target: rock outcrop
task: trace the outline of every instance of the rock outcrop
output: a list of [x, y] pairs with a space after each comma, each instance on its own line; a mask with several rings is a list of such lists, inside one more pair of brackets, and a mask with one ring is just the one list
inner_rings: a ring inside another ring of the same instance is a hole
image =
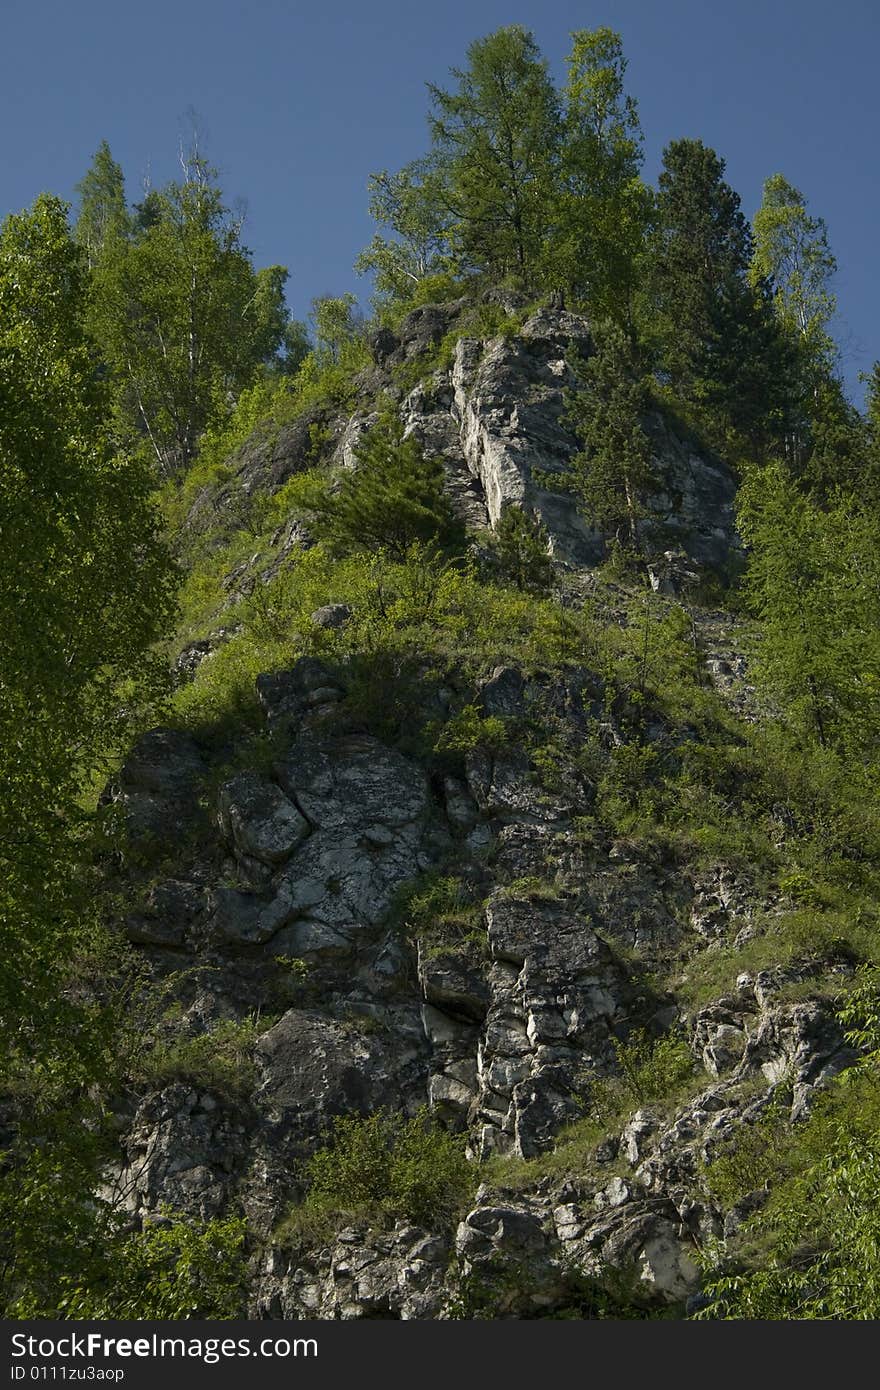
[[[272, 769], [241, 771], [215, 784], [211, 836], [197, 841], [194, 862], [152, 886], [127, 931], [161, 973], [182, 963], [196, 982], [181, 1025], [191, 1038], [266, 1008], [273, 1013], [251, 1051], [252, 1070], [235, 1093], [182, 1079], [143, 1095], [125, 1127], [117, 1183], [133, 1212], [144, 1218], [169, 1205], [204, 1219], [240, 1204], [258, 1241], [252, 1296], [253, 1316], [385, 1317], [540, 1316], [565, 1308], [586, 1317], [624, 1297], [640, 1308], [682, 1303], [699, 1288], [696, 1244], [724, 1231], [725, 1214], [709, 1200], [700, 1175], [707, 1159], [783, 1092], [794, 1118], [807, 1112], [817, 1091], [854, 1058], [823, 999], [776, 1002], [792, 974], [741, 976], [734, 992], [690, 1012], [651, 990], [644, 977], [689, 939], [692, 952], [712, 951], [741, 929], [755, 905], [750, 884], [727, 871], [681, 876], [618, 845], [579, 839], [577, 821], [592, 793], [577, 777], [548, 794], [525, 750], [470, 754], [463, 777], [432, 784], [416, 760], [344, 725], [344, 674], [310, 658], [257, 681], [277, 755]], [[503, 1166], [482, 1184], [455, 1228], [398, 1224], [385, 1230], [357, 1220], [316, 1241], [276, 1242], [272, 1233], [302, 1192], [302, 1162], [324, 1141], [338, 1115], [415, 1114], [426, 1104], [440, 1125], [464, 1137], [474, 1166], [520, 1161], [523, 1175], [508, 1187]], [[670, 1109], [632, 1101], [603, 1141], [592, 1140], [572, 1172], [528, 1172], [619, 1074], [618, 1045], [636, 1023], [659, 1037], [677, 1029], [695, 1060], [691, 1092]], [[161, 730], [139, 743], [114, 785], [136, 828], [202, 819], [210, 759], [193, 741]], [[600, 710], [601, 684], [581, 669], [550, 679], [503, 666], [482, 685], [482, 711], [512, 718], [540, 707], [579, 739]], [[394, 905], [454, 852], [460, 873], [478, 887], [478, 926], [464, 938], [409, 938]], [[288, 1004], [274, 1006], [292, 980]]]
[[[682, 960], [711, 959], [759, 931], [785, 907], [780, 894], [759, 893], [743, 866], [684, 852], [675, 859], [595, 821], [599, 777], [583, 749], [607, 759], [628, 747], [611, 680], [574, 662], [551, 673], [501, 664], [475, 688], [426, 692], [433, 726], [465, 702], [511, 737], [479, 740], [447, 764], [422, 758], [415, 741], [392, 747], [351, 713], [352, 663], [327, 657], [358, 621], [355, 601], [321, 605], [310, 615], [318, 652], [257, 676], [260, 757], [223, 766], [230, 750], [166, 728], [142, 737], [109, 788], [138, 850], [127, 867], [142, 890], [124, 925], [129, 938], [178, 1003], [177, 1039], [194, 1046], [246, 1023], [249, 1040], [234, 1081], [185, 1067], [143, 1086], [120, 1116], [120, 1162], [109, 1176], [137, 1219], [157, 1219], [165, 1205], [201, 1218], [241, 1209], [248, 1217], [253, 1252], [250, 1308], [252, 1317], [393, 1318], [591, 1316], [683, 1306], [699, 1288], [698, 1247], [740, 1219], [713, 1200], [704, 1167], [741, 1129], [781, 1106], [795, 1122], [808, 1114], [819, 1091], [854, 1060], [825, 994], [809, 992], [815, 961], [742, 975], [723, 992], [684, 1003]], [[468, 307], [462, 303], [416, 309], [396, 332], [376, 332], [353, 415], [317, 412], [239, 451], [221, 485], [197, 498], [189, 523], [195, 531], [311, 463], [316, 441], [337, 467], [357, 468], [357, 445], [384, 391], [428, 454], [442, 459], [454, 509], [478, 533], [520, 505], [544, 522], [554, 558], [572, 583], [565, 602], [581, 602], [603, 548], [566, 489], [578, 442], [566, 420], [567, 395], [591, 346], [588, 322], [560, 309], [536, 311], [515, 333], [459, 337], [454, 356], [437, 352]], [[305, 1193], [304, 1165], [342, 1116], [417, 1115], [427, 1107], [435, 1123], [460, 1138], [475, 1172], [471, 1195], [452, 1222], [347, 1214], [321, 1231], [292, 1233], [284, 1221]], [[645, 420], [661, 482], [642, 524], [656, 594], [677, 596], [733, 554], [733, 474], [658, 410]], [[754, 696], [728, 614], [696, 616], [712, 682], [740, 716], [755, 719]], [[631, 1038], [675, 1044], [683, 1084], [669, 1096], [642, 1093], [621, 1059]], [[244, 560], [225, 579], [231, 607], [312, 540], [293, 517], [274, 533], [275, 557]], [[444, 876], [462, 888], [468, 911], [413, 927], [410, 901]], [[566, 754], [550, 779], [521, 731], [544, 726]], [[642, 733], [650, 758], [699, 733], [668, 727], [661, 711]], [[177, 667], [189, 680], [232, 629], [189, 643]], [[413, 387], [414, 369], [443, 360]]]

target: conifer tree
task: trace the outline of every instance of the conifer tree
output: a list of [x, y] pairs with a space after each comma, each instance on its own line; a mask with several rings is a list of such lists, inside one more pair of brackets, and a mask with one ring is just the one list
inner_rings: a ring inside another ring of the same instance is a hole
[[678, 399], [696, 409], [715, 444], [728, 444], [731, 430], [744, 440], [753, 456], [760, 457], [770, 441], [780, 436], [791, 407], [791, 363], [772, 311], [770, 287], [764, 279], [749, 284], [753, 240], [737, 194], [724, 179], [724, 160], [698, 140], [678, 140], [666, 147], [657, 191], [655, 224], [646, 261], [646, 296], [645, 327], [657, 350], [661, 375]]
[[481, 271], [498, 280], [510, 276], [527, 286], [535, 283], [549, 225], [560, 132], [558, 98], [532, 34], [514, 24], [470, 45], [467, 70], [451, 70], [458, 86], [453, 92], [429, 86], [434, 109], [430, 121], [437, 167], [443, 175], [443, 195], [450, 218], [450, 241], [461, 268]]
[[562, 99], [563, 118], [556, 213], [547, 248], [548, 280], [586, 302], [597, 318], [611, 317], [624, 324], [630, 320], [637, 265], [650, 213], [650, 194], [638, 175], [642, 160], [642, 134], [635, 100], [624, 92], [626, 64], [619, 35], [607, 28], [575, 32]]
[[503, 511], [494, 531], [493, 548], [502, 579], [515, 585], [518, 590], [539, 595], [546, 594], [550, 588], [553, 572], [549, 551], [549, 539], [546, 529], [537, 517], [530, 516], [521, 506], [511, 505]]
[[616, 325], [610, 324], [596, 334], [596, 350], [581, 368], [582, 386], [570, 399], [568, 417], [585, 447], [572, 461], [574, 487], [586, 518], [609, 539], [635, 553], [642, 552], [638, 524], [645, 513], [645, 501], [656, 485], [651, 443], [642, 423], [650, 404], [649, 386], [628, 336]]
[[344, 553], [360, 550], [385, 552], [394, 559], [402, 562], [413, 545], [433, 546], [449, 552], [461, 548], [464, 530], [455, 518], [444, 490], [444, 470], [439, 458], [426, 458], [415, 437], [406, 437], [398, 416], [387, 416], [366, 433], [356, 449], [357, 468], [344, 474], [335, 489], [313, 489], [303, 502], [311, 515], [311, 528], [334, 549]]

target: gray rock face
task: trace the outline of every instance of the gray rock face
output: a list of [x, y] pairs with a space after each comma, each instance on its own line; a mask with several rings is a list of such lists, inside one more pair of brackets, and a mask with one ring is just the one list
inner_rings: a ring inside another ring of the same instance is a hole
[[352, 1225], [340, 1231], [332, 1245], [315, 1254], [307, 1253], [302, 1260], [293, 1262], [280, 1251], [270, 1253], [254, 1314], [259, 1317], [352, 1320], [367, 1318], [394, 1318], [406, 1320], [436, 1317], [447, 1298], [446, 1277], [451, 1251], [448, 1239], [399, 1222], [392, 1232], [380, 1233]]
[[[496, 525], [506, 507], [522, 506], [546, 525], [553, 555], [571, 565], [596, 565], [603, 556], [602, 538], [584, 522], [567, 487], [571, 459], [580, 446], [566, 419], [566, 394], [577, 387], [574, 364], [591, 351], [589, 323], [580, 316], [549, 307], [533, 315], [516, 335], [488, 340], [460, 338], [452, 370], [419, 384], [400, 405], [406, 431], [416, 435], [428, 453], [443, 460], [450, 497], [458, 514], [471, 526]], [[650, 516], [641, 524], [649, 550], [681, 553], [681, 560], [658, 561], [656, 588], [673, 593], [699, 575], [693, 564], [722, 567], [736, 544], [733, 513], [735, 481], [724, 463], [701, 452], [659, 412], [652, 412], [643, 423], [653, 443], [661, 486], [647, 504]], [[415, 358], [449, 320], [444, 311], [424, 337], [402, 330], [403, 344], [389, 361]], [[435, 322], [425, 310], [425, 322]]]
[[102, 801], [115, 803], [122, 811], [131, 843], [142, 847], [153, 845], [159, 850], [175, 847], [202, 819], [199, 798], [206, 767], [201, 751], [190, 736], [177, 730], [160, 728], [148, 732], [138, 740], [117, 777], [110, 782], [102, 795]]
[[321, 607], [311, 614], [311, 620], [316, 626], [327, 629], [336, 629], [345, 625], [351, 617], [352, 610], [349, 604], [329, 604]]
[[[212, 890], [210, 926], [216, 939], [230, 946], [246, 948], [268, 944], [272, 955], [294, 957], [353, 951], [360, 936], [382, 922], [400, 885], [416, 877], [431, 861], [425, 839], [432, 802], [425, 776], [412, 762], [368, 736], [351, 736], [323, 742], [303, 731], [275, 770], [279, 785], [252, 773], [243, 773], [224, 786], [220, 794], [221, 825], [245, 866], [255, 860], [275, 873], [258, 893], [221, 885]], [[267, 702], [270, 717], [279, 709], [289, 718], [301, 705], [302, 671], [293, 683], [277, 677]], [[326, 678], [316, 663], [307, 668], [312, 681]]]
[[257, 679], [257, 694], [270, 728], [282, 726], [297, 727], [306, 715], [334, 704], [342, 698], [343, 691], [336, 677], [324, 663], [313, 657], [303, 657], [290, 669], [260, 675]]
[[149, 892], [143, 911], [132, 914], [126, 919], [126, 933], [132, 944], [176, 948], [183, 947], [192, 927], [204, 910], [205, 898], [202, 889], [194, 884], [173, 880], [168, 880], [154, 885]]
[[490, 899], [486, 912], [489, 949], [494, 964], [489, 974], [491, 1000], [479, 1044], [477, 1113], [482, 1121], [479, 1140], [481, 1155], [509, 1151], [530, 1158], [551, 1144], [558, 1129], [583, 1111], [582, 1091], [591, 1072], [608, 1057], [609, 1024], [619, 1010], [625, 991], [609, 951], [580, 915], [564, 904], [541, 902], [499, 894]]
[[[631, 1278], [638, 1306], [682, 1304], [698, 1285], [694, 1245], [739, 1218], [712, 1205], [702, 1166], [790, 1084], [794, 1117], [806, 1115], [819, 1089], [853, 1060], [826, 1001], [779, 1002], [799, 967], [740, 978], [730, 993], [688, 1014], [670, 996], [651, 997], [650, 973], [685, 952], [713, 951], [753, 929], [754, 894], [740, 871], [682, 869], [595, 825], [596, 787], [576, 761], [547, 789], [525, 746], [472, 751], [456, 769], [425, 772], [415, 759], [349, 727], [345, 667], [308, 656], [257, 679], [258, 697], [277, 756], [271, 772], [244, 772], [226, 781], [204, 815], [208, 766], [200, 748], [184, 735], [160, 729], [139, 742], [112, 787], [134, 829], [176, 847], [197, 823], [208, 831], [194, 858], [150, 889], [125, 930], [159, 972], [187, 966], [201, 978], [187, 1026], [236, 1017], [267, 1017], [252, 1057], [259, 1078], [244, 1101], [180, 1083], [142, 1096], [123, 1140], [132, 1211], [149, 1220], [166, 1202], [203, 1217], [242, 1204], [262, 1245], [251, 1314], [272, 1317], [534, 1317], [566, 1310], [589, 1317], [591, 1295]], [[293, 1250], [274, 1247], [270, 1235], [301, 1192], [302, 1160], [327, 1140], [334, 1117], [388, 1110], [412, 1115], [427, 1102], [438, 1122], [461, 1137], [474, 1164], [498, 1156], [533, 1158], [553, 1148], [567, 1123], [592, 1115], [603, 1083], [620, 1072], [615, 1044], [643, 1025], [656, 1034], [682, 1026], [696, 1066], [691, 1094], [669, 1107], [631, 1096], [594, 1152], [578, 1158], [577, 1175], [484, 1184], [451, 1229], [371, 1228], [364, 1219]], [[570, 565], [595, 564], [602, 546], [553, 482], [564, 483], [577, 444], [564, 419], [577, 357], [591, 350], [586, 320], [557, 309], [538, 312], [511, 338], [460, 340], [453, 368], [421, 383], [400, 403], [405, 425], [444, 466], [455, 509], [474, 527], [493, 525], [514, 504], [543, 518], [556, 556]], [[703, 564], [721, 565], [731, 549], [733, 479], [657, 415], [646, 421], [665, 481], [646, 526], [659, 591], [682, 593]], [[605, 749], [625, 742], [625, 729], [607, 709], [601, 680], [577, 667], [551, 677], [500, 665], [474, 693], [480, 711], [514, 731], [543, 718], [577, 750], [593, 735]], [[448, 858], [473, 892], [473, 914], [414, 943], [394, 906], [403, 890]], [[436, 346], [462, 309], [454, 305], [419, 309], [395, 332], [373, 337], [374, 379]], [[286, 460], [255, 449], [237, 479], [244, 491], [303, 466], [305, 442], [299, 435], [284, 442]], [[331, 423], [336, 462], [353, 467], [359, 440], [375, 416], [363, 394], [357, 415]], [[350, 620], [348, 605], [329, 604], [312, 614], [313, 627], [331, 630]], [[228, 579], [231, 601], [260, 578], [250, 560]], [[735, 659], [719, 614], [717, 663]], [[308, 540], [289, 526], [280, 551]]]
[[495, 526], [507, 506], [523, 506], [545, 523], [551, 540], [551, 549], [558, 558], [579, 563], [594, 563], [601, 555], [601, 542], [579, 516], [570, 498], [555, 492], [553, 479], [565, 480], [571, 455], [578, 449], [576, 438], [564, 422], [565, 394], [577, 381], [565, 357], [576, 340], [581, 346], [588, 333], [586, 322], [578, 319], [578, 337], [562, 328], [552, 335], [529, 332], [536, 322], [532, 319], [519, 336], [509, 341], [500, 337], [485, 344], [477, 340], [460, 339], [453, 369], [454, 411], [459, 423], [462, 450], [469, 470], [482, 486], [491, 525]]
[[255, 1052], [262, 1079], [255, 1099], [270, 1124], [304, 1144], [314, 1145], [315, 1137], [325, 1134], [334, 1116], [349, 1113], [366, 1113], [382, 1106], [396, 1110], [413, 1108], [414, 1083], [425, 1081], [425, 1051], [417, 1029], [392, 1036], [365, 1032], [316, 1012], [289, 1010], [278, 1023], [260, 1038]]
[[203, 1220], [216, 1216], [224, 1207], [236, 1185], [236, 1172], [246, 1152], [247, 1127], [240, 1116], [232, 1115], [209, 1094], [202, 1094], [178, 1082], [147, 1098], [140, 1105], [125, 1141], [126, 1161], [117, 1178], [119, 1190], [127, 1194], [126, 1202], [134, 1211], [155, 1211], [165, 1203]]
[[254, 858], [267, 865], [277, 865], [288, 858], [309, 833], [309, 823], [278, 787], [255, 774], [246, 772], [236, 777], [221, 789], [219, 800], [221, 825], [233, 844], [237, 853]]

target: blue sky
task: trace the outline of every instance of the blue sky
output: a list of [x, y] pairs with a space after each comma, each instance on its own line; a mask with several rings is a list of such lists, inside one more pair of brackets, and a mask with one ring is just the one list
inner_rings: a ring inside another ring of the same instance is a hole
[[654, 179], [667, 140], [695, 136], [718, 149], [749, 216], [758, 205], [764, 177], [779, 170], [806, 194], [812, 211], [825, 217], [840, 268], [836, 283], [845, 376], [854, 395], [861, 396], [857, 375], [880, 356], [880, 294], [876, 266], [880, 197], [877, 175], [880, 7], [875, 0], [636, 0], [520, 2], [516, 0], [361, 0], [251, 0], [154, 0], [148, 5], [116, 0], [0, 0], [0, 215], [27, 205], [44, 189], [69, 198], [104, 137], [126, 171], [130, 196], [136, 197], [146, 174], [158, 185], [177, 174], [176, 151], [187, 108], [196, 110], [228, 198], [245, 197], [248, 207], [246, 238], [259, 265], [280, 262], [290, 267], [289, 296], [294, 313], [303, 318], [314, 295], [365, 289], [350, 267], [372, 232], [366, 209], [366, 178], [372, 170], [397, 167], [426, 148], [426, 81], [446, 85], [449, 67], [463, 64], [467, 43], [506, 23], [531, 27], [554, 72], [560, 76], [571, 30], [607, 25], [621, 32], [646, 136], [646, 177]]

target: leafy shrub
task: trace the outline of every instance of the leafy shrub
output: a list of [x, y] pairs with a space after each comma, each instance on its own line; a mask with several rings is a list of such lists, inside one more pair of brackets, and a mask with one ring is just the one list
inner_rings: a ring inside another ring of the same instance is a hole
[[245, 1222], [235, 1216], [202, 1224], [169, 1215], [161, 1224], [151, 1225], [110, 1245], [107, 1274], [86, 1285], [67, 1279], [61, 1280], [58, 1313], [66, 1318], [127, 1320], [230, 1319], [244, 1317], [246, 1270], [244, 1255]]
[[474, 751], [497, 752], [509, 745], [511, 737], [510, 730], [504, 718], [492, 715], [485, 716], [474, 703], [469, 703], [456, 712], [441, 728], [434, 746], [437, 752], [464, 754]]
[[672, 1035], [653, 1040], [641, 1030], [635, 1030], [626, 1043], [612, 1038], [620, 1075], [599, 1082], [593, 1087], [590, 1098], [591, 1109], [598, 1117], [609, 1120], [634, 1107], [674, 1099], [695, 1075], [694, 1059], [685, 1041]]
[[0, 1265], [0, 1310], [6, 1318], [130, 1319], [229, 1318], [244, 1316], [244, 1223], [234, 1217], [202, 1223], [168, 1211], [158, 1223], [133, 1232], [123, 1191], [112, 1192], [102, 1177], [106, 1164], [118, 1161], [118, 1135], [96, 1098], [24, 1121], [14, 1156], [8, 1155], [0, 1175], [0, 1237], [5, 1255]]
[[395, 912], [406, 931], [421, 941], [429, 950], [438, 951], [473, 943], [484, 947], [485, 940], [482, 924], [482, 901], [477, 900], [473, 888], [464, 880], [448, 873], [429, 876], [404, 892]]
[[307, 1163], [304, 1175], [310, 1187], [304, 1206], [311, 1215], [356, 1212], [373, 1217], [402, 1218], [430, 1228], [444, 1227], [456, 1216], [475, 1188], [475, 1174], [464, 1154], [463, 1140], [435, 1126], [423, 1110], [411, 1119], [381, 1111], [367, 1117], [340, 1117], [334, 1123], [331, 1145], [317, 1152]]
[[749, 1191], [762, 1187], [769, 1195], [759, 1215], [748, 1221], [734, 1245], [718, 1244], [705, 1253], [707, 1306], [697, 1315], [704, 1318], [875, 1320], [880, 1314], [880, 1009], [880, 975], [875, 967], [863, 969], [839, 1010], [849, 1041], [863, 1051], [861, 1063], [843, 1072], [817, 1100], [810, 1115], [802, 1125], [786, 1125], [777, 1107], [707, 1168], [706, 1178], [712, 1194], [723, 1203], [737, 1202]]

